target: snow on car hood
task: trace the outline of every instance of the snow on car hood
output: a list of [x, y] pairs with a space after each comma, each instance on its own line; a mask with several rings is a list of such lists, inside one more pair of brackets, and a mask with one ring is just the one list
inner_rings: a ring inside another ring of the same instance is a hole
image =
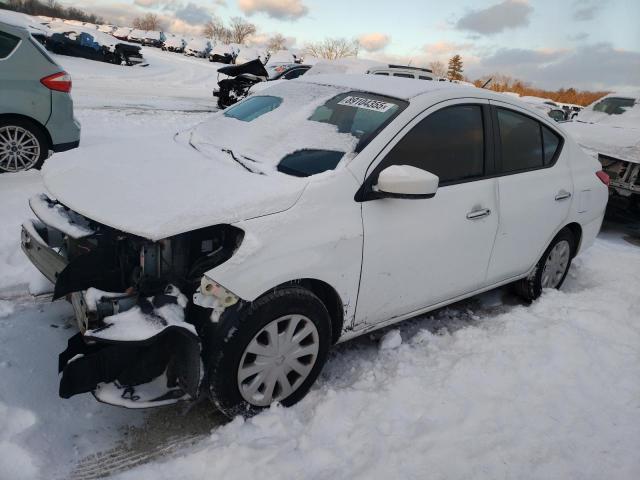
[[580, 146], [588, 152], [595, 156], [599, 153], [623, 160], [635, 163], [640, 163], [640, 128], [622, 127], [600, 123], [586, 123], [578, 121], [562, 122], [563, 129], [573, 136]]
[[270, 175], [251, 173], [221, 151], [210, 152], [205, 156], [189, 146], [182, 145], [165, 136], [145, 138], [142, 145], [131, 140], [109, 145], [101, 144], [83, 147], [49, 159], [43, 170], [44, 184], [50, 194], [66, 206], [88, 218], [116, 229], [152, 240], [157, 240], [207, 226], [238, 221], [283, 211], [293, 206], [306, 186], [308, 179], [292, 177], [276, 172]]
[[[631, 94], [617, 93], [612, 93], [596, 101], [582, 110], [574, 121], [562, 124], [563, 128], [572, 135], [581, 146], [590, 153], [595, 154], [600, 153], [620, 159], [635, 163], [640, 163], [640, 101], [640, 91]], [[628, 106], [617, 108], [611, 106], [616, 113], [605, 111], [610, 107], [597, 108], [608, 101], [617, 99], [622, 98], [636, 103], [632, 106]]]

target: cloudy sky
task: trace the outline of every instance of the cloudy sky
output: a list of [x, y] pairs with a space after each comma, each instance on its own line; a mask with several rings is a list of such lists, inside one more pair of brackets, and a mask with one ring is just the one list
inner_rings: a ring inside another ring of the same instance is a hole
[[575, 87], [579, 88], [640, 89], [640, 0], [394, 0], [211, 0], [63, 0], [64, 4], [77, 6], [120, 24], [128, 22], [137, 15], [153, 11], [161, 16], [171, 31], [194, 34], [214, 14], [224, 19], [234, 16], [244, 16], [257, 25], [261, 37], [280, 31], [300, 48], [310, 41], [331, 37], [359, 38], [363, 47], [362, 57], [424, 65], [434, 60], [446, 60], [455, 53], [462, 55], [466, 74], [473, 79], [492, 72], [499, 72], [523, 79], [543, 88]]

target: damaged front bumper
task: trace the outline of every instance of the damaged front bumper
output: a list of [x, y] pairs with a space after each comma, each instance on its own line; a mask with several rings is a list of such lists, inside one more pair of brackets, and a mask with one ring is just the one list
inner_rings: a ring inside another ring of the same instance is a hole
[[[59, 357], [60, 397], [67, 398], [77, 394], [91, 392], [99, 401], [129, 408], [143, 408], [163, 405], [197, 398], [203, 375], [200, 338], [194, 325], [185, 321], [187, 299], [176, 286], [168, 284], [162, 292], [147, 297], [133, 290], [113, 293], [91, 287], [63, 294], [72, 305], [80, 332], [70, 339], [67, 348]], [[36, 196], [29, 203], [39, 220], [27, 220], [22, 226], [21, 239], [22, 250], [43, 275], [59, 289], [61, 281], [77, 262], [69, 254], [73, 248], [84, 248], [82, 242], [96, 233], [91, 225], [76, 214], [44, 196]]]

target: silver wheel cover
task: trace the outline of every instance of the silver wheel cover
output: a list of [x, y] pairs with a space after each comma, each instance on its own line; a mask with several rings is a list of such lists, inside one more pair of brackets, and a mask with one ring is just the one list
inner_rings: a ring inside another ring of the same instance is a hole
[[559, 285], [568, 267], [570, 258], [571, 251], [569, 242], [566, 240], [561, 240], [552, 248], [545, 262], [542, 274], [541, 281], [542, 288], [557, 288]]
[[241, 358], [237, 374], [237, 383], [241, 396], [249, 403], [256, 406], [267, 406], [274, 402], [283, 400], [295, 392], [311, 373], [319, 352], [319, 333], [314, 323], [304, 315], [286, 315], [269, 323], [256, 334], [245, 349]]
[[33, 167], [37, 163], [40, 156], [40, 145], [36, 137], [30, 131], [18, 126], [12, 125], [0, 127], [0, 171], [11, 172], [16, 172], [26, 170]]

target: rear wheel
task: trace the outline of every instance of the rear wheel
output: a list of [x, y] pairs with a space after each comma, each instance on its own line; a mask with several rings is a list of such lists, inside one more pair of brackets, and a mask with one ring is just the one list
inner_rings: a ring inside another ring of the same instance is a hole
[[25, 171], [34, 168], [39, 169], [47, 157], [49, 146], [46, 137], [40, 128], [28, 121], [20, 119], [13, 119], [4, 121], [0, 120], [0, 173]]
[[229, 316], [225, 315], [210, 344], [208, 356], [209, 393], [216, 406], [229, 417], [237, 415], [252, 416], [276, 401], [288, 407], [303, 398], [317, 378], [325, 362], [331, 341], [331, 326], [328, 311], [320, 299], [308, 290], [298, 287], [291, 287], [275, 291], [234, 312]]
[[576, 250], [576, 240], [572, 232], [568, 229], [563, 229], [554, 239], [544, 253], [534, 269], [529, 276], [515, 283], [516, 290], [519, 295], [528, 300], [533, 300], [539, 297], [545, 288], [559, 289], [564, 282]]

